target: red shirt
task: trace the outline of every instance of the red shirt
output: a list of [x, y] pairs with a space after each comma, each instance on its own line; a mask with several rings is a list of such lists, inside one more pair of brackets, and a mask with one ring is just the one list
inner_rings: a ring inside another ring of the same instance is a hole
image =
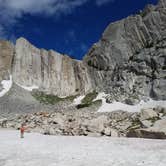
[[21, 127], [20, 129], [21, 133], [24, 133], [25, 129], [25, 127]]

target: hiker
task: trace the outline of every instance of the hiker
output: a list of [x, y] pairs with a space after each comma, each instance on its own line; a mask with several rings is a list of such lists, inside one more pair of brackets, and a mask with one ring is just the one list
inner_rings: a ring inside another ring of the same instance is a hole
[[23, 138], [24, 138], [24, 133], [27, 128], [26, 128], [24, 123], [22, 123], [20, 129], [20, 137]]

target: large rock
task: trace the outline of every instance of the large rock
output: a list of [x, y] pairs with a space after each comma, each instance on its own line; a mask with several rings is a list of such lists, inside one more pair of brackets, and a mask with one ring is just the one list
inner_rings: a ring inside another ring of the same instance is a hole
[[[104, 132], [105, 128], [106, 125], [107, 127], [107, 125], [109, 121], [108, 122], [108, 117], [104, 115], [103, 115], [101, 116], [100, 116], [89, 121], [86, 121], [87, 131], [90, 133], [99, 133], [100, 135]], [[85, 126], [85, 121], [84, 124]]]
[[142, 120], [141, 123], [144, 128], [148, 128], [152, 126], [153, 125], [152, 121], [148, 120]]
[[127, 133], [127, 137], [136, 137], [141, 138], [156, 139], [166, 139], [166, 133], [165, 133], [161, 131], [157, 131], [146, 129], [137, 129], [132, 131], [131, 131]]
[[127, 137], [135, 137], [144, 138], [159, 139], [166, 139], [166, 117], [163, 117], [162, 119], [155, 122], [153, 126], [146, 129], [140, 128], [142, 129], [131, 130], [127, 133]]
[[151, 130], [156, 131], [164, 132], [166, 135], [166, 116], [164, 117], [160, 120], [156, 121], [153, 126], [153, 127], [150, 128]]
[[141, 111], [141, 115], [140, 120], [146, 120], [149, 119], [147, 120], [158, 118], [158, 114], [152, 109], [142, 109]]

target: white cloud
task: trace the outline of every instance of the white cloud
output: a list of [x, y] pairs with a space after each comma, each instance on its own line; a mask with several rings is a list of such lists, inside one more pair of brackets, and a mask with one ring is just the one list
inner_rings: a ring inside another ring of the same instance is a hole
[[96, 4], [97, 6], [101, 6], [110, 2], [114, 2], [114, 0], [96, 0]]
[[[26, 14], [35, 15], [50, 16], [59, 17], [66, 14], [72, 13], [73, 10], [85, 4], [86, 3], [91, 1], [92, 0], [0, 0], [0, 38], [5, 38], [8, 36], [9, 39], [8, 32], [7, 28], [12, 28], [12, 26], [18, 23], [19, 19], [23, 17], [25, 13]], [[100, 6], [114, 0], [93, 0], [93, 2], [96, 4], [94, 5]]]
[[70, 12], [75, 8], [83, 4], [88, 0], [42, 0], [38, 1], [32, 0], [0, 0], [0, 3], [1, 13], [7, 13], [7, 16], [14, 17], [19, 17], [26, 13], [34, 15], [32, 14], [45, 14], [49, 15], [54, 14], [60, 14], [65, 13], [63, 14]]
[[89, 0], [38, 0], [40, 1], [34, 0], [0, 0], [0, 21], [1, 19], [0, 26], [0, 37], [4, 37], [6, 32], [5, 33], [4, 27], [14, 25], [24, 14], [37, 15], [42, 14], [42, 16], [46, 16], [55, 15], [55, 17], [59, 17], [58, 16], [70, 13], [76, 8], [82, 5], [88, 1]]

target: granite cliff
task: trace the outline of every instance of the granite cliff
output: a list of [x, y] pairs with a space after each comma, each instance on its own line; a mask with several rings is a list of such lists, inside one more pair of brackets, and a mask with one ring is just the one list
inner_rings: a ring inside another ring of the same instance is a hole
[[23, 38], [18, 39], [15, 46], [7, 41], [0, 41], [0, 80], [9, 79], [10, 74], [12, 76], [13, 84], [14, 86], [27, 87], [35, 87], [39, 90], [47, 94], [51, 94], [62, 97], [86, 94], [94, 90], [109, 94], [107, 98], [107, 102], [111, 102], [115, 100], [129, 104], [135, 104], [142, 100], [146, 100], [149, 98], [156, 100], [166, 100], [166, 0], [160, 0], [156, 6], [149, 5], [142, 11], [136, 15], [128, 17], [124, 19], [111, 24], [107, 27], [99, 41], [93, 45], [85, 56], [82, 61], [75, 60], [66, 55], [63, 55], [52, 50], [47, 51], [47, 50], [37, 48]]
[[104, 32], [100, 41], [93, 45], [92, 47], [84, 58], [84, 62], [87, 64], [90, 75], [92, 82], [93, 88], [96, 88], [100, 91], [104, 91], [110, 95], [109, 99], [110, 103], [112, 100], [125, 101], [129, 103], [135, 103], [144, 97], [144, 98], [148, 97], [152, 98], [156, 100], [166, 100], [166, 0], [160, 0], [157, 6], [149, 5], [141, 12], [138, 15], [130, 16], [120, 21], [118, 21], [109, 25]]
[[69, 96], [87, 92], [91, 87], [90, 79], [87, 73], [86, 69], [81, 61], [75, 60], [65, 55], [63, 55], [52, 50], [48, 51], [43, 49], [39, 49], [35, 47], [23, 38], [17, 40], [15, 48], [15, 54], [13, 60], [12, 72], [13, 80], [17, 85], [21, 85], [29, 87], [34, 86], [39, 87], [39, 90], [47, 93], [52, 94], [59, 96]]

